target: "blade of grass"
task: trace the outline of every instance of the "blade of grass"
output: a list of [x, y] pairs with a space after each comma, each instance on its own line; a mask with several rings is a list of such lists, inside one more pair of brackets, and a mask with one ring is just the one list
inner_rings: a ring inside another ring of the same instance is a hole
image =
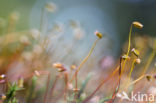
[[27, 98], [27, 102], [25, 103], [31, 103], [32, 98], [36, 84], [37, 78], [38, 77], [34, 76], [32, 78], [32, 82], [30, 88], [29, 87], [29, 92]]

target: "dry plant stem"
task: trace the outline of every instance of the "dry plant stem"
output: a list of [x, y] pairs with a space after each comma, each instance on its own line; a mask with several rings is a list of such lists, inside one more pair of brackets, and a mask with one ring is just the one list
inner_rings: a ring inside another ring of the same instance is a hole
[[[55, 101], [49, 100], [52, 101], [52, 103], [56, 103], [57, 102], [57, 100], [59, 100], [64, 95], [65, 102], [68, 99], [66, 98], [66, 94], [68, 89], [68, 75], [64, 73], [65, 87], [62, 91], [58, 97], [58, 99], [55, 100]], [[55, 86], [56, 86], [56, 83], [54, 82], [53, 88], [52, 86], [53, 90], [52, 91], [53, 91]], [[60, 77], [60, 76], [56, 77], [55, 82], [57, 78], [57, 81], [58, 81], [58, 77]], [[52, 95], [51, 95], [51, 98], [52, 98]], [[55, 86], [54, 85], [55, 85]]]
[[[86, 103], [93, 97], [91, 96], [95, 96], [94, 95], [101, 87], [104, 83], [108, 80], [115, 74], [116, 74], [116, 73], [120, 68], [121, 70], [121, 75], [120, 73], [119, 80], [120, 81], [122, 75], [124, 70], [125, 65], [127, 61], [127, 58], [123, 63], [122, 70], [120, 67], [120, 66], [109, 76], [107, 77], [109, 78], [107, 78], [100, 83], [100, 84], [89, 97], [88, 97], [81, 103]], [[131, 45], [131, 37], [132, 29], [133, 25], [131, 24], [129, 35], [129, 41], [128, 46], [128, 50], [126, 55], [129, 56], [130, 49]]]
[[92, 53], [96, 45], [99, 40], [99, 38], [97, 38], [92, 47], [88, 54], [80, 64], [75, 73], [75, 74], [79, 72], [81, 68], [86, 62]]
[[109, 102], [109, 103], [113, 103], [116, 97], [117, 92], [118, 93], [120, 86], [121, 76], [122, 64], [122, 57], [120, 57], [120, 61], [119, 72], [119, 78], [117, 82], [116, 88], [114, 92], [110, 101]]
[[[75, 76], [71, 78], [75, 78], [75, 89], [78, 89], [78, 80], [77, 79], [78, 73], [83, 65], [84, 65], [92, 53], [99, 39], [100, 38], [97, 38], [94, 43], [91, 49], [88, 54], [83, 60], [78, 67], [74, 75]], [[75, 100], [77, 96], [77, 93], [75, 93]]]
[[[122, 75], [124, 71], [126, 63], [127, 63], [127, 59], [124, 60], [122, 68], [121, 67], [121, 63], [122, 65], [121, 60], [120, 58], [120, 62], [119, 73], [119, 80], [118, 81], [119, 83], [117, 92], [114, 92], [114, 93], [110, 102], [110, 103], [114, 102], [116, 95], [119, 90], [120, 83]], [[125, 55], [129, 56], [131, 45], [131, 39], [132, 29], [133, 25], [131, 24], [129, 35], [128, 47], [127, 54]], [[121, 71], [121, 72], [120, 73], [120, 71]]]
[[145, 74], [141, 76], [140, 77], [129, 84], [128, 85], [128, 86], [132, 85], [136, 83], [145, 77], [146, 75]]
[[[92, 53], [96, 45], [99, 40], [99, 38], [97, 38], [92, 47], [88, 54], [83, 60], [80, 64], [72, 77], [71, 83], [74, 79], [74, 78], [78, 78], [76, 77], [81, 68], [86, 62]], [[77, 81], [77, 80], [76, 79], [76, 81]]]
[[[117, 83], [117, 86], [113, 94], [111, 100], [107, 103], [113, 103], [115, 100], [117, 92], [118, 93], [120, 86], [120, 82], [121, 80], [120, 77]], [[117, 89], [117, 90], [116, 91], [116, 89]]]
[[[109, 103], [113, 103], [115, 99], [116, 95], [119, 90], [120, 82], [121, 81], [121, 77], [123, 73], [124, 72], [125, 66], [127, 62], [127, 59], [124, 60], [122, 68], [121, 68], [121, 62], [120, 62], [120, 68], [119, 68], [119, 71], [121, 71], [121, 73], [119, 73], [119, 80], [118, 80], [119, 85], [117, 85], [117, 88], [118, 89], [116, 93], [116, 89], [113, 95], [112, 98]], [[128, 42], [128, 50], [127, 50], [127, 54], [126, 55], [129, 56], [129, 53], [130, 53], [130, 48], [131, 48], [131, 34], [132, 34], [132, 27], [134, 26], [131, 23], [130, 32], [129, 32], [129, 42]], [[120, 61], [121, 61], [121, 60]]]
[[60, 93], [58, 97], [57, 95], [57, 99], [54, 101], [51, 102], [53, 103], [59, 103], [57, 101], [64, 95], [65, 91], [65, 89], [63, 89]]
[[77, 78], [78, 72], [76, 72], [75, 77], [75, 87], [77, 90], [78, 80], [77, 82], [78, 79]]
[[149, 60], [148, 58], [147, 64], [146, 64], [144, 69], [143, 70], [142, 75], [145, 74], [151, 63], [155, 56], [156, 52], [155, 48], [150, 55]]
[[132, 72], [133, 72], [134, 68], [135, 60], [133, 60], [131, 69], [129, 75], [129, 80], [130, 80]]
[[[129, 35], [128, 50], [126, 55], [129, 56], [131, 44], [131, 39], [132, 29], [133, 25], [131, 24]], [[121, 76], [123, 74], [127, 60], [126, 58], [123, 64], [123, 65], [121, 72]]]
[[[128, 75], [128, 82], [127, 80], [128, 84], [127, 82], [128, 85], [131, 79], [131, 75], [134, 69], [135, 61], [137, 60], [133, 60], [132, 65], [130, 71]], [[129, 86], [127, 86], [129, 85], [125, 86], [125, 90], [123, 91], [126, 91]]]
[[51, 101], [52, 101], [53, 93], [57, 83], [59, 76], [56, 76], [55, 80], [50, 90], [50, 98], [49, 96], [50, 100]]
[[50, 73], [48, 73], [48, 77], [46, 87], [46, 91], [44, 96], [44, 100], [43, 103], [49, 103], [47, 102], [48, 90], [50, 82], [50, 76], [51, 78]]
[[119, 66], [113, 71], [114, 72], [110, 74], [106, 79], [102, 80], [102, 81], [98, 86], [91, 94], [91, 95], [86, 98], [82, 103], [88, 103], [88, 102], [95, 94], [103, 85], [103, 84], [113, 77], [118, 71], [119, 70]]
[[66, 73], [64, 73], [64, 78], [65, 84], [64, 93], [64, 97], [65, 101], [67, 99], [66, 95], [67, 97], [68, 84], [68, 74]]

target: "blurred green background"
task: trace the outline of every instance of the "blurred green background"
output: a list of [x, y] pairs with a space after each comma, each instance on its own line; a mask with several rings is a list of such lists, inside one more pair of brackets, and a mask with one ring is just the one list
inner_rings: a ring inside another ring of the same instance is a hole
[[[154, 0], [102, 0], [104, 1], [112, 4], [113, 5], [113, 9], [111, 6], [108, 11], [110, 11], [113, 17], [116, 21], [117, 24], [118, 22], [119, 32], [120, 34], [124, 34], [126, 31], [123, 30], [127, 27], [128, 27], [132, 20], [138, 20], [143, 23], [146, 27], [146, 29], [144, 29], [145, 33], [152, 34], [150, 35], [155, 35], [155, 28], [156, 22], [155, 17], [156, 19], [156, 12], [155, 14], [156, 8], [156, 1]], [[29, 28], [29, 19], [32, 8], [37, 0], [0, 0], [0, 17], [7, 19], [8, 16], [11, 12], [16, 11], [20, 12], [20, 20], [18, 23], [17, 28], [20, 30]], [[106, 5], [105, 3], [104, 5]], [[128, 26], [127, 24], [128, 22]]]
[[36, 0], [0, 0], [0, 17], [6, 20], [8, 19], [9, 14], [16, 11], [20, 13], [20, 19], [17, 24], [17, 29], [20, 30], [25, 30], [29, 28], [29, 21], [30, 13], [34, 4]]
[[[103, 6], [104, 11], [107, 15], [111, 16], [112, 21], [115, 26], [112, 28], [112, 32], [113, 30], [117, 30], [115, 35], [119, 36], [120, 40], [119, 41], [120, 45], [121, 45], [127, 40], [129, 29], [131, 22], [136, 21], [143, 23], [145, 28], [143, 30], [139, 31], [137, 31], [141, 34], [150, 35], [155, 36], [156, 16], [156, 12], [155, 14], [156, 8], [156, 0], [97, 0], [97, 2], [101, 3]], [[5, 19], [7, 20], [8, 19], [8, 15], [12, 12], [17, 11], [20, 13], [20, 19], [17, 24], [17, 30], [25, 30], [30, 29], [30, 19], [33, 7], [34, 7], [36, 3], [41, 2], [42, 4], [49, 0], [0, 0], [0, 17]], [[70, 4], [69, 0], [67, 0], [66, 3], [63, 4]], [[65, 1], [64, 0], [58, 0], [58, 3], [61, 2]], [[80, 4], [84, 2], [80, 0]], [[94, 0], [89, 0], [92, 1], [96, 1]], [[106, 21], [102, 21], [100, 22], [104, 22]], [[88, 0], [84, 0], [86, 1]]]
[[[115, 21], [120, 24], [119, 25], [120, 31], [122, 35], [124, 33], [121, 29], [127, 25], [124, 24], [130, 24], [130, 21], [135, 20], [140, 20], [141, 23], [142, 21], [144, 25], [146, 25], [145, 33], [147, 33], [153, 35], [155, 34], [154, 30], [156, 23], [156, 19], [155, 21], [156, 16], [156, 12], [155, 14], [156, 8], [156, 1], [152, 0], [104, 0], [102, 1], [112, 2], [112, 3], [114, 6], [114, 8], [109, 8], [111, 9], [107, 11], [109, 11], [113, 14], [116, 14], [112, 16], [117, 16], [113, 18], [117, 20]], [[32, 9], [32, 8], [37, 0], [0, 0], [0, 17], [5, 18], [7, 18], [10, 13], [14, 11], [16, 11], [20, 12], [20, 20], [18, 24], [18, 29], [27, 29], [29, 26], [29, 19], [30, 13]], [[128, 17], [130, 18], [127, 18]]]

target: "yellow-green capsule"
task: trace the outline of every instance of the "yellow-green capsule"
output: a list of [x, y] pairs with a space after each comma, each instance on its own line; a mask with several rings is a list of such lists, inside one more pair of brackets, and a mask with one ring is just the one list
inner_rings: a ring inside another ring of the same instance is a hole
[[101, 33], [97, 31], [96, 30], [95, 34], [100, 40], [103, 36], [102, 33]]
[[132, 53], [134, 53], [135, 56], [136, 54], [137, 58], [140, 54], [140, 52], [134, 48], [130, 51], [132, 51]]
[[146, 78], [149, 82], [150, 81], [152, 77], [149, 75], [147, 75]]
[[143, 24], [139, 23], [141, 22], [134, 21], [133, 24], [134, 27], [141, 29], [143, 28]]

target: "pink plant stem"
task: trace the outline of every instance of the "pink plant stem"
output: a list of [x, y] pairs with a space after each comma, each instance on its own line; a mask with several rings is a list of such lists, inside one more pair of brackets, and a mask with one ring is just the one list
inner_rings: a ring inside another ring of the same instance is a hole
[[65, 91], [65, 89], [63, 89], [55, 101], [51, 102], [53, 103], [57, 103], [57, 99], [58, 100], [64, 95]]
[[[120, 80], [120, 77], [116, 87], [114, 92], [112, 96], [112, 99], [107, 103], [113, 103], [116, 97], [116, 93], [117, 94], [119, 90], [121, 78]], [[117, 92], [116, 90], [117, 88]]]
[[119, 78], [117, 84], [117, 85], [114, 92], [112, 96], [112, 99], [107, 103], [113, 103], [116, 97], [117, 92], [118, 93], [120, 86], [121, 77], [122, 65], [122, 57], [120, 57], [120, 61], [119, 74]]
[[[60, 99], [65, 93], [65, 101], [66, 99], [66, 93], [68, 89], [68, 74], [66, 73], [64, 73], [64, 75], [65, 87], [58, 97]], [[55, 87], [58, 80], [59, 76], [57, 76], [51, 89], [51, 92], [49, 93], [53, 93]], [[57, 98], [54, 102], [53, 100], [52, 103], [56, 103], [57, 102]], [[52, 96], [51, 97], [52, 99]]]
[[68, 73], [66, 72], [65, 71], [64, 76], [65, 87], [64, 90], [64, 97], [65, 101], [67, 99], [66, 95], [67, 97], [68, 84]]
[[82, 103], [87, 103], [95, 94], [103, 85], [103, 84], [113, 77], [117, 72], [119, 69], [119, 67], [117, 67], [115, 71], [114, 69], [114, 72], [110, 74], [107, 78], [103, 80], [93, 92], [94, 93], [90, 93], [92, 94], [86, 98]]
[[55, 80], [50, 90], [50, 98], [49, 96], [50, 100], [51, 101], [52, 101], [53, 93], [57, 83], [59, 76], [56, 76]]

